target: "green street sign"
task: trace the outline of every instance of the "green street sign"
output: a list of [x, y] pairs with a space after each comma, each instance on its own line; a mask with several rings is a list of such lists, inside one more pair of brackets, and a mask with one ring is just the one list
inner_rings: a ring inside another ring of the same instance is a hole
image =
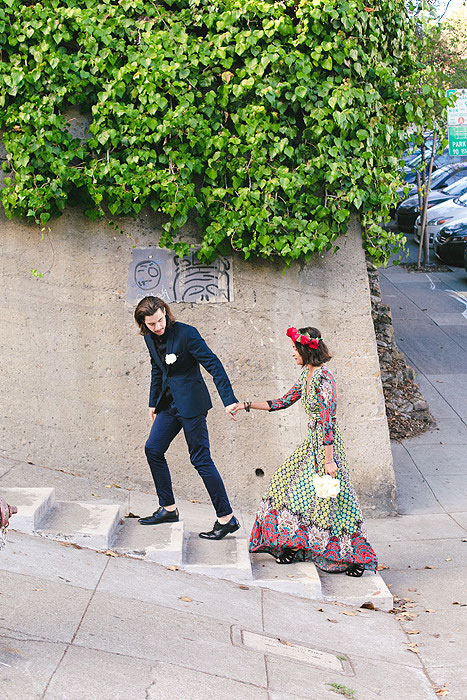
[[449, 152], [451, 156], [467, 156], [467, 89], [449, 89], [446, 93], [448, 97], [456, 94], [456, 101], [454, 107], [447, 107]]
[[451, 156], [467, 156], [467, 124], [466, 126], [452, 127], [448, 127], [449, 152]]

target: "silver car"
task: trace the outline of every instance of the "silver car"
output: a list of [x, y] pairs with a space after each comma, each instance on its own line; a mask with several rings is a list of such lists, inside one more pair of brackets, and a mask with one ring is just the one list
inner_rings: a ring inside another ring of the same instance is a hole
[[[457, 220], [466, 218], [467, 214], [467, 192], [459, 197], [441, 203], [430, 208], [427, 212], [427, 227], [429, 236], [430, 244], [433, 242], [434, 235], [438, 233], [444, 226], [452, 224]], [[419, 244], [421, 233], [421, 216], [417, 216], [414, 227], [415, 241]]]

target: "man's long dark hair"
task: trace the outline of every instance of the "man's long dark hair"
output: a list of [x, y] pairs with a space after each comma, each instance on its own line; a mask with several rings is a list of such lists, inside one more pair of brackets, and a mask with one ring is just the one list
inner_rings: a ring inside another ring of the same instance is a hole
[[134, 313], [134, 318], [140, 329], [140, 334], [143, 335], [150, 333], [150, 329], [148, 329], [144, 322], [145, 316], [151, 316], [159, 310], [165, 310], [167, 322], [167, 329], [175, 322], [175, 318], [168, 304], [163, 300], [158, 297], [151, 296], [147, 296], [140, 301], [137, 306]]

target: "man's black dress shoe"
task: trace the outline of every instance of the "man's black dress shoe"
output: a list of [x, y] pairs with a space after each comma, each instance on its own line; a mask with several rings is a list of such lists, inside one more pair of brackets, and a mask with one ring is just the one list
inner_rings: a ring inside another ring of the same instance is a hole
[[208, 532], [203, 532], [199, 533], [199, 537], [205, 539], [215, 540], [219, 540], [223, 538], [228, 534], [232, 533], [236, 531], [241, 527], [237, 519], [233, 516], [229, 522], [224, 525], [220, 524], [216, 519], [212, 530]]
[[179, 522], [179, 513], [177, 508], [175, 511], [168, 511], [163, 507], [159, 507], [157, 511], [153, 513], [153, 515], [138, 519], [138, 522], [143, 525], [155, 525], [160, 524], [166, 522]]

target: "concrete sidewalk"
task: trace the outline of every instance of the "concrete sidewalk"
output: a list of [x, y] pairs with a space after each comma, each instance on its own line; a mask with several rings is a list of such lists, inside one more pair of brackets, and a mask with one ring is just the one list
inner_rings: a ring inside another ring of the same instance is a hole
[[403, 633], [394, 615], [310, 600], [166, 568], [159, 565], [105, 554], [11, 532], [1, 559], [0, 679], [3, 698], [59, 700], [163, 700], [203, 700], [207, 697], [226, 697], [236, 700], [331, 700], [339, 690], [358, 700], [378, 698], [409, 697], [414, 700], [435, 698], [417, 655], [410, 651], [410, 638]]
[[[410, 636], [418, 645], [419, 656], [429, 677], [437, 688], [446, 688], [451, 700], [462, 700], [466, 697], [467, 675], [467, 638], [465, 632], [467, 625], [467, 293], [467, 274], [458, 267], [443, 273], [409, 273], [399, 266], [380, 271], [383, 301], [391, 307], [397, 344], [417, 373], [417, 380], [437, 422], [436, 429], [393, 446], [400, 516], [392, 520], [371, 521], [370, 535], [380, 559], [388, 568], [382, 574], [392, 593], [415, 603], [409, 610], [412, 614], [402, 626], [417, 633]], [[412, 261], [415, 256], [415, 246], [410, 247]]]
[[[183, 571], [177, 567], [92, 551], [73, 544], [10, 531], [6, 548], [0, 553], [0, 683], [5, 697], [26, 700], [158, 700], [204, 700], [209, 694], [239, 700], [331, 700], [339, 693], [358, 700], [407, 696], [414, 700], [434, 700], [435, 695], [410, 638], [402, 629], [398, 615], [293, 595], [243, 582], [234, 582]], [[154, 504], [153, 496], [90, 482], [86, 479], [2, 457], [0, 461], [0, 492], [16, 484], [54, 487], [58, 497], [86, 501], [95, 499], [96, 509], [122, 502], [135, 514], [145, 514]], [[209, 506], [185, 502], [179, 505], [189, 527], [200, 529], [212, 521], [212, 512]], [[357, 589], [365, 579], [329, 576], [338, 588]], [[273, 575], [292, 581], [299, 575], [293, 567], [277, 567], [269, 556]], [[239, 513], [241, 521], [249, 528], [252, 514]], [[227, 541], [209, 544], [212, 548]], [[384, 541], [384, 529], [378, 539]]]

